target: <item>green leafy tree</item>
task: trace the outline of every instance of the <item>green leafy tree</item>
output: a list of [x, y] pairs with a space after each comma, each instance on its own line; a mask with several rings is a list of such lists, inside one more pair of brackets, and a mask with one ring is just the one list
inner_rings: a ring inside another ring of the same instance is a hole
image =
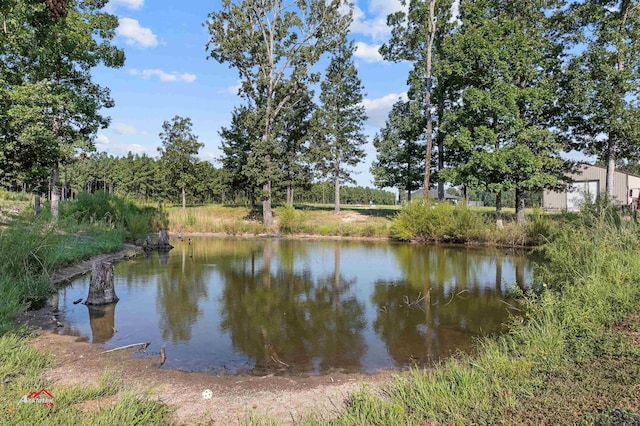
[[157, 149], [161, 154], [160, 162], [165, 173], [166, 179], [171, 188], [175, 188], [180, 189], [182, 202], [182, 208], [186, 210], [186, 187], [193, 184], [196, 180], [196, 166], [197, 160], [196, 156], [203, 145], [193, 133], [191, 119], [175, 116], [171, 122], [165, 121], [162, 126], [163, 131], [159, 135], [163, 146]]
[[262, 188], [263, 217], [265, 225], [271, 227], [273, 223], [272, 200], [272, 183], [280, 168], [277, 162], [277, 152], [279, 145], [274, 134], [274, 127], [285, 109], [294, 108], [306, 92], [305, 87], [318, 81], [319, 75], [310, 71], [313, 66], [346, 32], [352, 16], [339, 13], [340, 0], [297, 0], [293, 1], [277, 0], [267, 2], [256, 0], [223, 0], [221, 10], [209, 14], [208, 27], [211, 38], [206, 46], [212, 58], [221, 63], [227, 63], [238, 71], [242, 85], [240, 91], [251, 109], [255, 110], [259, 117], [260, 138], [252, 141], [248, 165], [253, 168]]
[[420, 141], [424, 134], [423, 116], [415, 108], [415, 103], [404, 101], [399, 101], [393, 106], [385, 126], [374, 139], [373, 143], [378, 153], [376, 161], [372, 162], [371, 171], [374, 178], [374, 184], [380, 188], [391, 187], [405, 189], [411, 201], [411, 191], [418, 189], [423, 181], [424, 173], [424, 158], [421, 154], [424, 149], [424, 143]]
[[[57, 219], [59, 194], [59, 162], [70, 157], [74, 148], [90, 149], [97, 130], [108, 125], [109, 121], [102, 113], [103, 108], [114, 106], [108, 90], [92, 82], [91, 69], [101, 64], [108, 67], [121, 67], [124, 62], [124, 52], [111, 44], [118, 23], [117, 18], [102, 11], [106, 0], [69, 0], [44, 2], [38, 1], [10, 2], [10, 13], [3, 13], [3, 30], [0, 35], [4, 47], [0, 55], [0, 81], [4, 94], [9, 93], [10, 102], [4, 105], [4, 111], [11, 121], [2, 141], [0, 160], [5, 171], [45, 166], [51, 170], [52, 182], [51, 207], [53, 220]], [[39, 159], [37, 165], [25, 163], [16, 151]]]
[[252, 206], [255, 206], [255, 194], [258, 187], [258, 178], [249, 166], [249, 160], [251, 153], [251, 147], [259, 140], [258, 117], [256, 111], [243, 106], [233, 109], [231, 125], [227, 128], [223, 127], [219, 133], [223, 155], [221, 159], [223, 171], [222, 180], [225, 187], [232, 193], [243, 191], [247, 194]]
[[311, 91], [307, 91], [307, 95], [302, 97], [295, 108], [283, 111], [281, 123], [276, 128], [276, 136], [281, 144], [280, 155], [281, 173], [280, 184], [286, 187], [286, 203], [293, 207], [294, 197], [294, 189], [307, 187], [311, 184], [312, 178], [309, 162], [309, 145], [312, 129], [312, 116], [315, 106], [311, 99], [313, 94]]
[[579, 26], [577, 41], [584, 45], [584, 49], [573, 57], [566, 73], [567, 77], [564, 88], [565, 110], [569, 114], [563, 114], [563, 126], [569, 139], [573, 142], [573, 147], [591, 155], [595, 155], [606, 164], [607, 170], [606, 186], [609, 197], [614, 197], [614, 173], [618, 159], [635, 159], [640, 153], [640, 131], [637, 124], [640, 119], [640, 110], [637, 103], [640, 91], [640, 6], [637, 1], [625, 0], [585, 0], [573, 4], [570, 13]]
[[339, 46], [328, 67], [325, 78], [322, 83], [320, 97], [321, 105], [317, 114], [317, 124], [315, 136], [312, 146], [313, 154], [319, 169], [326, 170], [333, 181], [335, 194], [334, 199], [334, 214], [340, 214], [340, 186], [342, 182], [352, 181], [348, 167], [356, 165], [363, 160], [364, 152], [362, 146], [367, 142], [363, 130], [366, 114], [362, 101], [363, 97], [363, 87], [359, 78], [352, 58], [353, 50], [353, 42], [347, 42], [345, 38]]
[[558, 79], [562, 49], [562, 39], [554, 25], [556, 17], [552, 8], [561, 6], [562, 2], [509, 2], [500, 0], [460, 1], [461, 26], [445, 42], [444, 48], [446, 63], [442, 64], [447, 80], [454, 85], [459, 99], [446, 114], [446, 141], [450, 150], [457, 156], [457, 161], [447, 174], [452, 182], [496, 193], [496, 224], [502, 228], [502, 192], [515, 189], [518, 223], [524, 224], [524, 194], [528, 191], [557, 186], [569, 165], [559, 156], [564, 148], [550, 128], [558, 101]]
[[[433, 148], [432, 134], [436, 133], [436, 141], [438, 149], [438, 170], [444, 169], [444, 134], [439, 126], [447, 104], [452, 95], [442, 73], [438, 69], [439, 58], [443, 56], [442, 41], [452, 30], [454, 22], [451, 18], [453, 0], [401, 0], [401, 4], [407, 8], [388, 16], [387, 23], [391, 28], [391, 39], [380, 48], [380, 52], [385, 59], [393, 62], [406, 61], [414, 62], [408, 78], [409, 90], [409, 99], [422, 105], [423, 124], [426, 141], [423, 158], [424, 159], [423, 184], [426, 192], [429, 188], [431, 179], [431, 160]], [[439, 199], [444, 196], [444, 181], [438, 176]], [[432, 110], [435, 106], [436, 113], [435, 128]]]

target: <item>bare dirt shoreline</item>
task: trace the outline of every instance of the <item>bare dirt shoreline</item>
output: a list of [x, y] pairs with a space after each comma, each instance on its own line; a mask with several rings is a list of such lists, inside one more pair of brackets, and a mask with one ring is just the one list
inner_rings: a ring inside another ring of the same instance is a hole
[[[110, 377], [122, 383], [125, 388], [161, 401], [174, 410], [174, 417], [177, 422], [188, 424], [203, 422], [218, 424], [235, 424], [252, 415], [265, 416], [276, 419], [285, 424], [292, 424], [309, 414], [317, 414], [325, 418], [332, 417], [340, 411], [349, 394], [365, 386], [370, 389], [379, 389], [392, 380], [394, 371], [383, 371], [375, 375], [347, 374], [337, 374], [321, 376], [273, 376], [259, 377], [244, 375], [216, 375], [208, 373], [175, 371], [160, 367], [160, 358], [134, 357], [135, 349], [118, 351], [104, 354], [101, 346], [79, 341], [77, 337], [58, 335], [55, 323], [64, 322], [63, 318], [49, 306], [37, 311], [28, 311], [19, 316], [19, 323], [39, 330], [30, 345], [52, 358], [52, 366], [45, 372], [45, 378], [55, 385], [97, 384], [106, 369]], [[114, 254], [101, 255], [56, 272], [51, 281], [57, 286], [91, 270], [91, 263], [96, 260], [109, 261], [119, 260], [141, 250], [135, 246], [126, 246], [125, 250]], [[93, 407], [98, 407], [115, 403], [115, 398], [94, 401]]]

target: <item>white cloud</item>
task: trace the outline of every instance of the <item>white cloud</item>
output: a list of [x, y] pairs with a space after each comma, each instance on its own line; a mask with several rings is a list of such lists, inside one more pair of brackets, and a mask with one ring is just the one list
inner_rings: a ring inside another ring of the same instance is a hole
[[459, 10], [460, 4], [460, 0], [455, 0], [452, 5], [451, 10], [451, 15], [450, 22], [457, 22], [460, 26], [462, 23], [460, 19], [459, 20], [460, 14]]
[[[377, 41], [386, 39], [390, 33], [390, 28], [386, 25], [387, 16], [392, 13], [403, 10], [403, 7], [399, 0], [371, 0], [368, 4], [367, 13], [357, 6], [353, 7], [353, 21], [350, 28], [352, 32], [363, 35], [368, 36]], [[347, 10], [343, 8], [343, 12]]]
[[123, 144], [113, 148], [115, 149], [113, 150], [117, 150], [122, 153], [126, 153], [131, 152], [135, 154], [137, 153], [138, 154], [147, 153], [147, 154], [156, 152], [156, 151], [139, 144]]
[[113, 12], [117, 8], [121, 6], [125, 8], [133, 10], [137, 10], [141, 8], [144, 4], [144, 0], [110, 0], [105, 8], [109, 13]]
[[363, 60], [367, 62], [379, 62], [383, 61], [383, 58], [379, 52], [380, 45], [370, 45], [363, 42], [357, 42], [355, 45], [355, 49], [354, 56]]
[[119, 19], [119, 25], [116, 30], [116, 34], [125, 38], [126, 38], [126, 43], [132, 45], [138, 45], [142, 47], [153, 47], [158, 45], [157, 37], [150, 29], [140, 26], [138, 20], [124, 17]]
[[123, 135], [142, 135], [146, 134], [146, 132], [140, 131], [134, 127], [134, 126], [122, 123], [117, 123], [113, 126], [113, 130], [117, 133]]
[[138, 70], [134, 68], [129, 71], [130, 75], [140, 76], [144, 79], [149, 79], [152, 77], [157, 77], [160, 81], [165, 82], [182, 82], [191, 83], [195, 81], [197, 77], [193, 74], [188, 73], [170, 72], [166, 72], [160, 69], [150, 69]]
[[95, 140], [95, 141], [97, 145], [109, 145], [110, 143], [110, 141], [108, 137], [102, 134], [99, 135], [98, 134]]
[[97, 145], [96, 147], [98, 151], [103, 151], [110, 155], [120, 157], [128, 155], [129, 152], [140, 155], [142, 154], [146, 154], [152, 157], [157, 154], [157, 150], [154, 148], [149, 148], [144, 146], [140, 144], [111, 144], [107, 146], [101, 146]]
[[226, 92], [235, 95], [237, 95], [242, 86], [241, 82], [239, 81], [238, 80], [237, 84], [230, 86], [226, 88]]
[[362, 105], [365, 107], [368, 118], [367, 124], [375, 128], [382, 128], [387, 120], [389, 112], [394, 104], [400, 99], [404, 100], [408, 99], [406, 91], [399, 94], [392, 93], [376, 99], [364, 99]]

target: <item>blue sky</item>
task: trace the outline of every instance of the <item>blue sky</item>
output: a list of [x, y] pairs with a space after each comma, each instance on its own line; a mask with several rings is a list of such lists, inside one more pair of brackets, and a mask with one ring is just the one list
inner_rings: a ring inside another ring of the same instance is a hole
[[[236, 71], [207, 57], [205, 46], [210, 37], [204, 24], [209, 13], [220, 9], [221, 1], [185, 0], [178, 2], [166, 0], [111, 0], [106, 10], [119, 17], [120, 24], [114, 43], [125, 50], [127, 59], [124, 67], [119, 69], [98, 68], [94, 72], [95, 81], [110, 89], [117, 106], [105, 112], [112, 118], [111, 127], [99, 132], [96, 142], [96, 149], [118, 156], [126, 155], [129, 151], [156, 157], [162, 123], [177, 115], [192, 118], [194, 132], [205, 146], [201, 149], [199, 157], [204, 160], [213, 161], [221, 157], [219, 128], [229, 125], [233, 107], [242, 103], [236, 92], [239, 79]], [[406, 80], [410, 65], [406, 63], [396, 64], [383, 61], [376, 49], [389, 38], [386, 15], [402, 8], [398, 0], [358, 1], [350, 34], [357, 46], [355, 60], [365, 91], [364, 103], [369, 119], [366, 124], [366, 132], [369, 136], [365, 158], [352, 175], [360, 186], [373, 186], [369, 168], [375, 157], [375, 149], [370, 141], [383, 124], [391, 107], [401, 96], [406, 96]], [[323, 71], [328, 63], [320, 62], [314, 70]]]

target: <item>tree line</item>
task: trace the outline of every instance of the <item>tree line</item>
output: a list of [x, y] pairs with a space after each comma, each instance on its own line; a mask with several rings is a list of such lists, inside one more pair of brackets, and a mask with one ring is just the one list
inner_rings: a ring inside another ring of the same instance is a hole
[[[410, 62], [407, 99], [399, 100], [373, 141], [379, 155], [371, 168], [377, 188], [395, 187], [408, 193], [436, 182], [441, 197], [446, 183], [489, 194], [496, 206], [496, 223], [501, 227], [503, 198], [512, 193], [519, 223], [524, 223], [525, 198], [546, 188], [562, 188], [572, 164], [564, 154], [574, 149], [595, 156], [607, 166], [607, 192], [612, 195], [615, 164], [632, 160], [639, 154], [638, 107], [638, 2], [629, 0], [538, 0], [523, 2], [500, 0], [400, 0], [403, 9], [387, 17], [392, 36], [379, 50], [385, 60]], [[195, 157], [201, 145], [191, 131], [190, 120], [178, 116], [163, 125], [159, 150], [163, 183], [129, 191], [181, 198], [223, 196], [225, 189], [262, 205], [264, 223], [273, 223], [272, 201], [281, 199], [290, 204], [315, 183], [331, 182], [336, 213], [340, 212], [341, 186], [352, 181], [351, 168], [364, 159], [364, 125], [363, 88], [353, 59], [354, 45], [348, 34], [353, 18], [353, 4], [342, 0], [297, 0], [293, 1], [223, 0], [221, 6], [207, 17], [207, 57], [236, 69], [241, 82], [238, 94], [243, 103], [234, 109], [230, 124], [220, 130], [223, 154], [219, 171]], [[8, 0], [0, 5], [2, 51], [0, 55], [0, 181], [21, 182], [33, 192], [44, 192], [50, 185], [52, 212], [58, 207], [61, 168], [78, 167], [78, 149], [91, 154], [96, 133], [110, 124], [103, 112], [114, 105], [108, 89], [92, 82], [91, 71], [95, 66], [122, 67], [125, 53], [112, 44], [118, 18], [103, 11], [107, 0]], [[205, 184], [199, 177], [205, 168], [213, 180]], [[115, 185], [126, 191], [135, 179]], [[316, 69], [323, 58], [329, 64], [322, 72]], [[141, 164], [156, 161], [143, 156], [136, 160]], [[104, 179], [95, 185], [112, 185]]]
[[[466, 0], [401, 0], [405, 9], [389, 16], [387, 22], [391, 29], [391, 39], [380, 48], [381, 55], [388, 61], [409, 61], [414, 65], [408, 76], [408, 98], [395, 104], [385, 125], [373, 140], [379, 154], [371, 169], [377, 186], [397, 186], [409, 192], [420, 187], [422, 178], [428, 187], [431, 172], [437, 181], [441, 199], [445, 181], [489, 194], [496, 207], [497, 225], [502, 226], [502, 196], [514, 194], [518, 223], [524, 223], [525, 194], [536, 194], [545, 189], [561, 189], [573, 165], [563, 154], [575, 150], [594, 156], [607, 167], [607, 196], [613, 197], [613, 172], [618, 165], [638, 157], [640, 145], [638, 97], [639, 79], [638, 42], [639, 6], [637, 1], [623, 0], [544, 1]], [[436, 156], [437, 164], [431, 164], [432, 151]]]

